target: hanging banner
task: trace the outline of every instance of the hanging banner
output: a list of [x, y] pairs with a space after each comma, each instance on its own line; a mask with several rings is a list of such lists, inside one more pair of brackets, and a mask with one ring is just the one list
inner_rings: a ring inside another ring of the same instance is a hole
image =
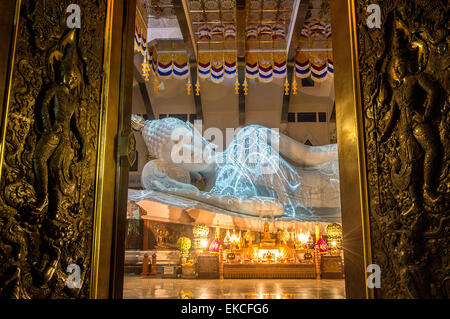
[[247, 53], [246, 56], [246, 75], [245, 73], [246, 78], [253, 79], [257, 78], [258, 76], [258, 55], [255, 53]]
[[211, 67], [211, 74], [210, 79], [212, 82], [217, 84], [223, 82], [224, 78], [224, 57], [223, 53], [214, 53], [212, 54], [211, 55], [211, 62], [212, 60]]
[[258, 26], [254, 25], [247, 27], [246, 32], [247, 39], [246, 43], [247, 44], [245, 77], [249, 79], [258, 79], [260, 82], [267, 83], [271, 82], [275, 78], [285, 78], [287, 74], [287, 61], [286, 52], [285, 29], [283, 25], [278, 24], [273, 26], [267, 24], [263, 24]]
[[236, 54], [227, 52], [227, 53], [224, 54], [225, 72], [225, 77], [228, 78], [235, 78], [237, 75], [237, 58]]
[[205, 53], [199, 52], [198, 57], [198, 73], [199, 77], [205, 79], [210, 77], [211, 67], [211, 60], [210, 53]]
[[236, 28], [232, 25], [225, 26], [221, 24], [216, 24], [211, 27], [205, 26], [199, 28], [199, 39], [197, 43], [198, 47], [198, 77], [204, 79], [209, 79], [214, 83], [218, 84], [223, 82], [225, 78], [235, 78], [237, 75], [237, 62], [236, 39]]
[[158, 58], [157, 69], [157, 73], [160, 79], [167, 79], [171, 78], [172, 74], [173, 68], [172, 54], [168, 53], [164, 53], [162, 54], [158, 54], [157, 60]]
[[316, 82], [322, 82], [327, 79], [328, 71], [328, 57], [326, 53], [318, 53], [316, 54], [311, 54], [310, 58], [311, 76], [312, 80]]
[[177, 53], [174, 55], [173, 62], [173, 74], [176, 79], [185, 79], [188, 77], [189, 73], [188, 58], [186, 53]]
[[199, 29], [198, 57], [198, 77], [205, 79], [210, 77], [211, 67], [210, 45], [209, 42], [211, 39], [211, 30], [208, 26], [204, 26]]
[[273, 79], [273, 62], [272, 53], [267, 53], [263, 52], [258, 54], [258, 72], [259, 80], [264, 83], [268, 83], [272, 81]]
[[295, 75], [300, 79], [311, 77], [312, 80], [316, 82], [322, 82], [326, 80], [329, 76], [333, 76], [334, 72], [334, 68], [331, 53], [317, 52], [306, 52], [298, 51], [295, 60]]
[[276, 78], [284, 78], [286, 75], [287, 69], [287, 65], [286, 54], [281, 52], [275, 52], [273, 55], [273, 60], [274, 66], [273, 71], [275, 79]]
[[149, 49], [150, 53], [152, 70], [154, 75], [157, 74], [157, 52], [156, 48], [152, 47]]
[[295, 70], [296, 76], [302, 79], [305, 78], [309, 77], [311, 73], [310, 70], [309, 55], [303, 52], [299, 51], [296, 56], [295, 61]]
[[328, 72], [329, 76], [334, 76], [334, 67], [332, 59], [332, 55], [330, 52], [328, 55]]

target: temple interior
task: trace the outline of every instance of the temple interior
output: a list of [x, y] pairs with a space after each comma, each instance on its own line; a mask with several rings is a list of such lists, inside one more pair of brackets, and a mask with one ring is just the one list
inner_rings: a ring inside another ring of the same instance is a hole
[[[0, 299], [113, 299], [106, 304], [128, 307], [128, 302], [113, 302], [120, 299], [448, 299], [450, 295], [449, 237], [450, 185], [450, 101], [448, 0], [95, 0], [0, 0], [0, 224]], [[146, 300], [140, 309], [152, 315], [159, 306], [167, 318], [209, 315], [251, 317], [250, 306], [258, 317], [292, 309], [296, 316], [305, 316], [304, 309], [323, 316], [323, 308], [290, 301]], [[239, 304], [249, 312], [227, 312]], [[266, 312], [253, 306], [267, 305]]]
[[[336, 120], [329, 1], [267, 0], [238, 1], [218, 0], [188, 0], [183, 7], [173, 0], [137, 1], [132, 116], [137, 155], [129, 174], [125, 263], [124, 298], [345, 298], [344, 283], [342, 234], [336, 140]], [[208, 157], [192, 162], [175, 160], [169, 148], [182, 145], [181, 150], [207, 150]], [[177, 129], [182, 130], [180, 139], [173, 136]], [[219, 163], [220, 155], [227, 159]], [[264, 173], [269, 166], [274, 171]], [[181, 138], [194, 137], [187, 141]]]

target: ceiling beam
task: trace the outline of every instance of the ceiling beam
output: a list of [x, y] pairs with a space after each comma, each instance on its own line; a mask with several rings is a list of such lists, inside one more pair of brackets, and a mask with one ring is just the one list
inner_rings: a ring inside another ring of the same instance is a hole
[[[185, 0], [173, 0], [173, 4], [178, 22], [183, 38], [188, 56], [188, 58], [190, 65], [190, 72], [191, 82], [193, 86], [195, 92], [195, 84], [197, 81], [197, 70], [196, 68], [197, 64], [198, 50], [197, 46], [195, 42], [195, 36], [193, 31], [187, 4]], [[203, 120], [203, 114], [201, 96], [194, 93], [193, 95], [195, 106], [197, 120]]]
[[246, 33], [245, 35], [246, 27], [246, 1], [244, 0], [237, 0], [236, 3], [236, 37], [237, 53], [238, 57], [245, 57], [245, 53]]
[[[285, 95], [283, 91], [283, 102], [282, 106], [281, 123], [287, 123], [288, 121], [288, 116], [290, 101], [290, 97], [292, 93], [288, 95]], [[291, 79], [292, 77], [293, 71], [293, 67], [291, 66], [289, 67], [287, 67], [287, 75], [288, 79]]]
[[144, 104], [147, 115], [149, 120], [154, 120], [155, 118], [150, 99], [147, 89], [146, 83], [142, 76], [140, 72], [137, 68], [135, 64], [134, 66], [134, 76], [138, 84], [140, 91]]
[[291, 20], [290, 31], [289, 29], [287, 40], [286, 38], [287, 48], [287, 59], [289, 63], [294, 61], [298, 46], [301, 33], [307, 14], [310, 3], [310, 0], [297, 0], [294, 6], [293, 15], [295, 14], [294, 19]]
[[[293, 13], [296, 16], [291, 21], [290, 29], [286, 40], [287, 46], [287, 74], [288, 80], [291, 79], [294, 71], [294, 63], [297, 50], [299, 43], [300, 36], [307, 14], [310, 2], [309, 0], [297, 0], [294, 6]], [[291, 94], [289, 95], [283, 95], [283, 101], [281, 119], [281, 123], [287, 123], [289, 109], [290, 99]]]
[[245, 105], [246, 97], [244, 94], [244, 89], [242, 85], [244, 83], [245, 77], [245, 64], [243, 63], [238, 63], [238, 78], [240, 85], [238, 100], [239, 120], [239, 125], [241, 126], [245, 125]]
[[246, 97], [244, 94], [244, 90], [242, 85], [245, 79], [245, 57], [246, 49], [245, 45], [246, 41], [246, 0], [236, 0], [236, 43], [238, 63], [237, 68], [238, 75], [238, 80], [241, 85], [239, 91], [238, 101], [239, 121], [239, 125], [241, 126], [245, 125], [245, 105]]
[[173, 3], [180, 30], [182, 34], [188, 56], [189, 56], [190, 61], [196, 63], [198, 54], [197, 51], [197, 46], [195, 42], [195, 38], [194, 34], [186, 1], [184, 0], [173, 0]]
[[197, 95], [195, 93], [195, 84], [197, 80], [197, 70], [195, 66], [190, 66], [190, 70], [191, 80], [193, 84], [193, 89], [194, 93], [192, 94], [194, 98], [196, 114], [196, 119], [199, 120], [203, 120], [203, 112], [202, 107], [201, 94]]

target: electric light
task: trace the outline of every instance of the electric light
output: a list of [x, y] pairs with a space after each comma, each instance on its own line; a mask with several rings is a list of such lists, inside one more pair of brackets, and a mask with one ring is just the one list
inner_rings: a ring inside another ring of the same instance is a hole
[[240, 242], [241, 234], [242, 233], [239, 233], [239, 237], [233, 230], [233, 234], [231, 236], [231, 243], [236, 244]]
[[200, 247], [202, 248], [206, 248], [208, 246], [208, 242], [207, 239], [201, 239], [200, 242]]
[[305, 244], [309, 241], [310, 235], [309, 229], [307, 233], [301, 233], [297, 234], [297, 240], [303, 244]]
[[209, 234], [209, 227], [205, 225], [201, 224], [197, 225], [195, 225], [193, 229], [194, 241], [194, 248], [199, 249], [199, 248], [203, 249], [208, 247], [208, 242], [207, 238]]
[[194, 226], [193, 231], [194, 238], [205, 238], [209, 235], [209, 231], [210, 231], [208, 226], [201, 224], [199, 224]]
[[231, 243], [231, 236], [228, 229], [227, 228], [227, 232], [226, 235], [224, 239], [224, 243]]
[[[329, 224], [326, 228], [326, 232], [328, 237], [328, 239], [331, 243], [333, 247], [339, 248], [342, 247], [342, 227], [340, 224], [336, 223], [331, 223], [333, 224]], [[333, 242], [337, 243], [334, 246]]]

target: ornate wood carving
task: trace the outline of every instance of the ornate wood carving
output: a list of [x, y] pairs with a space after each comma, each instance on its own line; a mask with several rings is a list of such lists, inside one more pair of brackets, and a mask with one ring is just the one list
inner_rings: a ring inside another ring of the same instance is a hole
[[[450, 184], [449, 174], [450, 132], [448, 57], [448, 1], [406, 0], [361, 0], [356, 5], [360, 71], [362, 88], [370, 209], [371, 238], [373, 262], [381, 266], [382, 275], [381, 288], [374, 291], [377, 298], [406, 298], [449, 297], [450, 279], [449, 251], [450, 243], [448, 219]], [[382, 11], [382, 29], [368, 29], [366, 7], [373, 3], [378, 4]]]
[[[81, 29], [68, 30], [66, 9], [74, 1], [66, 0], [23, 0], [21, 7], [6, 135], [3, 167], [0, 188], [0, 296], [12, 298], [50, 298], [87, 297], [89, 293], [89, 283], [95, 178], [102, 84], [103, 47], [106, 16], [106, 0], [84, 0], [76, 1], [83, 11]], [[65, 284], [68, 276], [67, 267], [71, 264], [79, 265], [81, 272], [81, 289], [71, 289]]]

